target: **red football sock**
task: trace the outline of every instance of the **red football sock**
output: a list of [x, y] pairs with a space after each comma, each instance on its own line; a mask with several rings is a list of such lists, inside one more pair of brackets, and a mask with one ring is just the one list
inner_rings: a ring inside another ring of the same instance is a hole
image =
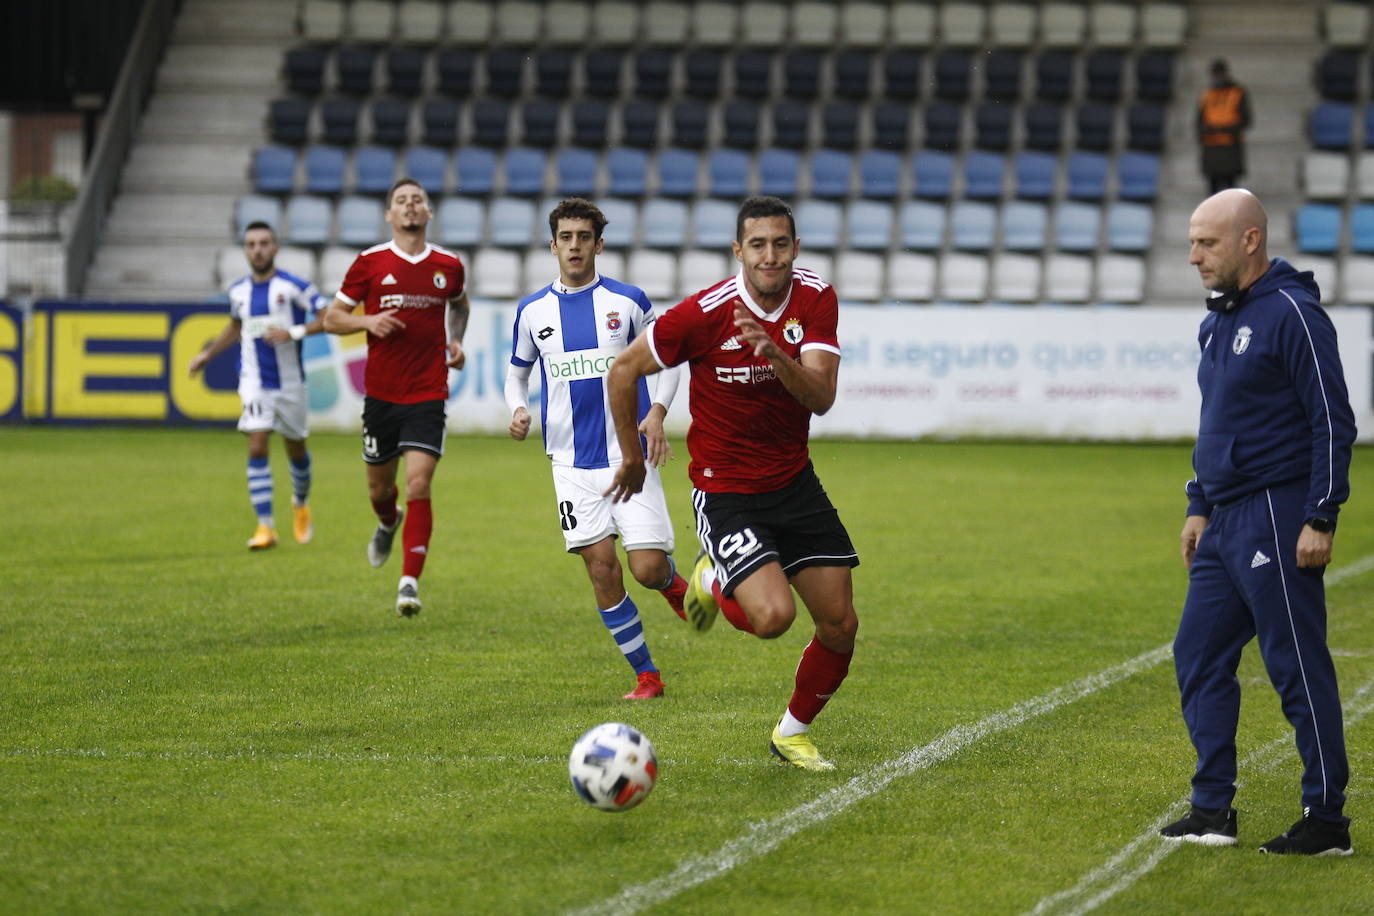
[[374, 512], [382, 525], [389, 528], [395, 525], [397, 518], [397, 508], [396, 504], [397, 492], [394, 488], [390, 495], [381, 500], [371, 500]]
[[787, 708], [798, 721], [809, 724], [838, 689], [846, 677], [853, 653], [842, 654], [826, 647], [814, 636], [811, 642], [804, 651], [796, 673], [795, 689]]
[[404, 551], [403, 575], [419, 578], [423, 569], [432, 529], [431, 499], [415, 499], [408, 501], [402, 536]]
[[752, 634], [756, 633], [741, 604], [734, 598], [725, 596], [717, 580], [712, 585], [712, 593], [722, 614], [729, 623], [737, 629]]

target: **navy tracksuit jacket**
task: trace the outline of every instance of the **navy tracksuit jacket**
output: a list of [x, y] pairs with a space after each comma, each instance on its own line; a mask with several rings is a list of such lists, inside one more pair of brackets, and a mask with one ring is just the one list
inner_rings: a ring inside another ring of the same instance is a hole
[[1190, 570], [1188, 591], [1174, 648], [1183, 713], [1198, 756], [1192, 803], [1205, 808], [1229, 808], [1235, 793], [1237, 726], [1241, 694], [1236, 672], [1244, 645], [1257, 635], [1264, 664], [1294, 731], [1303, 766], [1302, 801], [1315, 817], [1340, 819], [1348, 770], [1337, 681], [1327, 645], [1322, 569], [1298, 569], [1295, 544], [1306, 519], [1318, 516], [1334, 521], [1348, 493], [1348, 468], [1356, 432], [1332, 323], [1319, 304], [1319, 292], [1310, 272], [1300, 272], [1278, 257], [1263, 276], [1242, 295], [1214, 300], [1199, 330], [1201, 418], [1193, 462], [1196, 478], [1188, 483], [1189, 514], [1210, 517]]

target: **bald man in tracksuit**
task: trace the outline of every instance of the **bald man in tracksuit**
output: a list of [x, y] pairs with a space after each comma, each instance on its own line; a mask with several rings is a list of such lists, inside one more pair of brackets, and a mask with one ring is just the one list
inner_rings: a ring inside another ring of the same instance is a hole
[[1352, 851], [1343, 805], [1348, 773], [1337, 679], [1326, 641], [1323, 571], [1329, 562], [1338, 512], [1348, 495], [1348, 468], [1356, 432], [1331, 321], [1319, 304], [1319, 291], [1311, 275], [1266, 254], [1266, 217], [1258, 200], [1247, 191], [1232, 188], [1204, 200], [1190, 220], [1190, 260], [1214, 294], [1199, 332], [1201, 415], [1181, 551], [1189, 570], [1189, 588], [1173, 649], [1184, 717], [1198, 756], [1189, 815], [1160, 831], [1167, 838], [1217, 846], [1236, 844], [1236, 736], [1241, 694], [1236, 672], [1244, 645], [1257, 636], [1262, 658], [1294, 731], [1303, 766], [1302, 795], [1305, 816], [1286, 832], [1261, 846], [1261, 852], [1348, 856]]

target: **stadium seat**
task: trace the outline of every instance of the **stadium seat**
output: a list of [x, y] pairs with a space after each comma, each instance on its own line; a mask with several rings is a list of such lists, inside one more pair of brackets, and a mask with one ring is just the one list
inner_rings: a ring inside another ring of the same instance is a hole
[[750, 185], [750, 159], [748, 154], [739, 150], [723, 148], [713, 151], [707, 158], [707, 171], [708, 175], [707, 192], [710, 196], [731, 199], [741, 199], [749, 194]]
[[645, 6], [642, 19], [643, 39], [648, 44], [674, 45], [680, 43], [687, 34], [690, 26], [690, 12], [687, 5], [669, 0], [651, 0]]
[[488, 231], [490, 244], [503, 247], [525, 248], [542, 242], [543, 232], [538, 231], [534, 201], [510, 197], [498, 197], [491, 200], [488, 210]]
[[813, 101], [818, 98], [821, 92], [821, 78], [824, 59], [823, 53], [813, 48], [799, 48], [786, 53], [783, 57], [783, 89], [786, 96], [794, 100]]
[[1036, 60], [1036, 98], [1041, 101], [1052, 102], [1066, 102], [1074, 96], [1074, 78], [1075, 58], [1071, 53], [1064, 51], [1046, 51], [1039, 54]]
[[829, 149], [820, 149], [812, 153], [810, 163], [810, 192], [812, 196], [824, 198], [846, 198], [849, 194], [852, 181], [853, 165], [852, 157], [848, 153]]
[[1156, 152], [1163, 149], [1165, 129], [1165, 111], [1163, 105], [1147, 102], [1141, 102], [1130, 105], [1127, 110], [1127, 138], [1126, 145], [1128, 149]]
[[395, 37], [398, 42], [416, 45], [432, 45], [440, 41], [444, 33], [444, 7], [440, 0], [400, 0], [396, 9]]
[[1174, 71], [1174, 55], [1169, 52], [1149, 52], [1140, 54], [1136, 59], [1135, 70], [1135, 86], [1136, 96], [1141, 100], [1161, 102], [1168, 102], [1173, 97]]
[[414, 97], [422, 92], [425, 55], [419, 48], [401, 46], [393, 48], [386, 53], [385, 66], [387, 74], [387, 91], [394, 95], [409, 97]]
[[886, 259], [887, 266], [884, 285], [888, 296], [900, 302], [928, 302], [934, 299], [936, 270], [935, 260], [931, 255], [908, 252], [897, 252]]
[[968, 101], [971, 93], [971, 55], [968, 51], [956, 49], [942, 51], [936, 55], [933, 62], [934, 76], [934, 91], [937, 98], [960, 102]]
[[924, 108], [925, 145], [928, 149], [951, 151], [956, 150], [960, 147], [964, 109], [961, 105], [949, 102], [932, 102]]
[[546, 158], [543, 151], [529, 147], [515, 147], [506, 151], [503, 157], [504, 191], [506, 195], [520, 197], [533, 197], [543, 193], [546, 164]]
[[607, 153], [608, 193], [615, 196], [632, 197], [641, 197], [647, 192], [648, 156], [646, 150], [629, 148], [613, 148]]
[[623, 105], [621, 111], [621, 142], [625, 145], [649, 149], [658, 146], [658, 125], [660, 109], [655, 103], [644, 101], [630, 101]]
[[499, 98], [512, 99], [521, 95], [524, 90], [524, 61], [528, 53], [524, 48], [518, 47], [499, 46], [487, 49], [485, 60], [486, 84], [488, 93]]
[[324, 100], [320, 107], [322, 127], [322, 138], [324, 142], [344, 146], [352, 146], [358, 141], [359, 102], [351, 99], [333, 98]]
[[1327, 44], [1336, 47], [1364, 49], [1369, 34], [1370, 22], [1370, 9], [1366, 3], [1358, 2], [1327, 2], [1322, 11], [1322, 36]]
[[373, 143], [388, 146], [403, 146], [409, 142], [410, 103], [397, 99], [381, 98], [372, 103], [370, 111], [372, 127], [371, 139]]
[[1061, 145], [1063, 132], [1063, 110], [1060, 105], [1049, 103], [1033, 103], [1024, 108], [1025, 145], [1027, 149], [1053, 152], [1058, 151]]
[[1113, 141], [1115, 110], [1114, 106], [1100, 103], [1086, 103], [1077, 108], [1075, 117], [1076, 129], [1075, 145], [1080, 150], [1089, 150], [1106, 151], [1112, 149]]
[[1018, 51], [1000, 49], [989, 52], [983, 59], [984, 87], [984, 98], [997, 102], [1014, 103], [1020, 99], [1022, 85], [1023, 55]]
[[605, 145], [608, 137], [610, 120], [610, 106], [600, 99], [586, 99], [572, 104], [572, 144], [590, 148], [599, 148]]
[[660, 101], [665, 99], [670, 95], [672, 88], [672, 76], [674, 68], [674, 54], [670, 47], [646, 47], [636, 52], [632, 59], [632, 68], [634, 75], [633, 93], [640, 98]]
[[597, 190], [598, 156], [596, 152], [590, 149], [569, 147], [559, 150], [556, 156], [556, 190], [559, 195], [593, 197]]
[[297, 158], [296, 151], [288, 147], [276, 145], [269, 145], [258, 148], [254, 153], [252, 170], [254, 179], [254, 189], [260, 193], [288, 193], [294, 189]]
[[1070, 199], [1097, 201], [1105, 198], [1110, 159], [1104, 154], [1079, 151], [1069, 155], [1066, 161], [1065, 168], [1067, 180], [1067, 194]]
[[1084, 303], [1092, 297], [1093, 258], [1078, 255], [1054, 254], [1046, 258], [1044, 274], [1044, 294], [1046, 299], [1053, 302]]
[[442, 246], [450, 248], [475, 248], [483, 242], [485, 219], [485, 209], [479, 201], [473, 198], [452, 196], [444, 199], [439, 203], [436, 213], [436, 219], [438, 230], [435, 237]]
[[839, 5], [840, 31], [843, 45], [852, 48], [874, 48], [884, 43], [888, 36], [888, 11], [886, 3], [872, 0], [850, 0]]
[[1005, 158], [999, 153], [975, 150], [967, 154], [964, 161], [964, 196], [973, 199], [997, 199], [1001, 197], [1005, 168]]
[[698, 154], [694, 150], [675, 148], [666, 148], [657, 155], [657, 194], [661, 196], [683, 198], [695, 196], [697, 190], [700, 161]]
[[[698, 248], [718, 251], [728, 249], [735, 236], [738, 203], [721, 200], [706, 199], [697, 201], [693, 209], [691, 244]], [[726, 275], [722, 274], [717, 279], [722, 279]]]
[[600, 202], [600, 208], [608, 221], [603, 233], [603, 240], [606, 247], [614, 249], [626, 248], [633, 245], [637, 239], [639, 226], [639, 207], [630, 201], [614, 198], [610, 198]]
[[461, 115], [461, 109], [458, 103], [443, 98], [432, 98], [424, 101], [421, 112], [422, 128], [421, 141], [427, 145], [448, 148], [456, 145], [458, 138], [458, 126]]
[[1098, 48], [1127, 48], [1135, 44], [1137, 7], [1130, 3], [1100, 0], [1090, 7], [1088, 29], [1091, 42]]
[[563, 99], [570, 96], [572, 89], [572, 77], [574, 58], [574, 52], [564, 47], [539, 49], [534, 59], [535, 73], [535, 90], [538, 96], [550, 99]]
[[740, 19], [740, 40], [749, 46], [776, 48], [781, 46], [787, 41], [788, 5], [778, 0], [753, 0], [741, 6]]
[[535, 44], [541, 39], [543, 24], [543, 3], [538, 0], [497, 0], [494, 20], [496, 32], [495, 39], [509, 44], [526, 46]]
[[1056, 184], [1055, 179], [1058, 158], [1050, 153], [1027, 150], [1016, 155], [1014, 162], [1016, 188], [1015, 193], [1017, 197], [1030, 200], [1047, 200], [1054, 196]]
[[935, 15], [934, 4], [922, 3], [899, 3], [893, 5], [890, 14], [888, 36], [892, 44], [898, 48], [928, 47], [934, 43], [935, 33]]
[[484, 99], [474, 102], [471, 107], [472, 115], [472, 132], [470, 140], [475, 145], [499, 148], [507, 145], [509, 130], [509, 106], [504, 102]]
[[1359, 198], [1363, 200], [1374, 199], [1374, 152], [1362, 152], [1357, 155], [1355, 174], [1356, 191]]
[[1374, 257], [1364, 256], [1352, 256], [1345, 259], [1341, 270], [1344, 281], [1344, 303], [1356, 305], [1374, 305]]
[[447, 0], [448, 22], [446, 37], [456, 44], [467, 46], [482, 46], [489, 43], [494, 31], [495, 5], [488, 0]]
[[912, 158], [913, 192], [916, 197], [940, 200], [945, 200], [952, 196], [954, 176], [954, 158], [951, 154], [938, 150], [922, 150]]
[[1097, 300], [1110, 303], [1138, 303], [1144, 299], [1145, 274], [1145, 259], [1137, 256], [1118, 254], [1106, 254], [1097, 261], [1097, 273], [1098, 279]]
[[900, 203], [899, 218], [900, 248], [918, 251], [935, 251], [942, 247], [945, 235], [946, 209], [944, 205], [926, 201], [908, 200]]
[[1049, 47], [1078, 47], [1084, 44], [1087, 19], [1086, 5], [1072, 0], [1065, 2], [1041, 2], [1040, 7], [1040, 30], [1042, 43]]
[[627, 267], [628, 282], [640, 288], [653, 300], [670, 299], [677, 295], [677, 257], [671, 252], [641, 248], [630, 252], [627, 258]]
[[1369, 104], [1364, 107], [1363, 111], [1364, 133], [1364, 144], [1365, 148], [1374, 148], [1374, 104]]
[[775, 196], [788, 200], [796, 196], [801, 163], [800, 154], [792, 150], [782, 149], [767, 149], [760, 153], [758, 158], [759, 188], [761, 194]]
[[744, 149], [752, 149], [758, 146], [759, 127], [761, 116], [759, 107], [754, 101], [734, 100], [726, 103], [723, 110], [724, 137], [723, 142], [726, 146]]
[[344, 6], [341, 0], [303, 0], [300, 6], [300, 25], [302, 36], [306, 41], [325, 44], [337, 43], [345, 33], [345, 17]]
[[841, 209], [839, 204], [807, 197], [794, 208], [798, 237], [807, 248], [823, 251], [830, 251], [841, 246]]
[[405, 173], [418, 181], [431, 198], [443, 194], [446, 187], [447, 154], [437, 147], [415, 146], [407, 151], [404, 161]]
[[593, 38], [597, 45], [609, 47], [623, 47], [631, 44], [639, 38], [641, 4], [630, 0], [597, 0], [591, 16]]
[[858, 107], [848, 102], [840, 102], [826, 104], [821, 112], [822, 124], [822, 142], [824, 146], [834, 149], [854, 150], [859, 144]]
[[683, 201], [652, 198], [645, 203], [641, 215], [643, 235], [642, 242], [648, 247], [678, 249], [685, 245], [688, 222], [688, 207]]
[[1101, 217], [1100, 207], [1079, 202], [1068, 201], [1060, 204], [1054, 218], [1054, 243], [1057, 250], [1071, 252], [1092, 252], [1097, 248]]
[[1310, 270], [1319, 289], [1321, 301], [1325, 304], [1333, 304], [1341, 301], [1341, 287], [1339, 266], [1336, 258], [1310, 255], [1303, 256], [1301, 269]]
[[911, 106], [900, 103], [876, 103], [872, 109], [872, 127], [873, 143], [875, 147], [891, 150], [905, 150], [909, 144]]
[[723, 0], [701, 0], [693, 5], [691, 31], [693, 45], [698, 47], [715, 48], [733, 46], [737, 40], [739, 14], [737, 5]]
[[1340, 200], [1345, 198], [1350, 180], [1350, 167], [1347, 155], [1328, 151], [1311, 151], [1304, 154], [1300, 164], [1303, 191], [1307, 198], [1321, 200]]
[[993, 266], [990, 293], [993, 299], [1019, 303], [1034, 302], [1040, 298], [1041, 270], [1040, 257], [1023, 254], [1003, 253], [997, 259]]
[[899, 196], [901, 188], [901, 158], [899, 154], [888, 150], [874, 149], [865, 152], [859, 157], [860, 193], [863, 197], [887, 200], [894, 200]]
[[772, 55], [768, 50], [746, 49], [736, 52], [732, 62], [736, 97], [754, 99], [766, 99], [772, 94]]
[[684, 57], [685, 93], [689, 97], [701, 100], [712, 100], [720, 96], [723, 55], [719, 50], [695, 48], [686, 52]]
[[1312, 143], [1317, 149], [1340, 150], [1347, 150], [1351, 143], [1353, 120], [1352, 107], [1348, 104], [1336, 102], [1321, 102], [1313, 108], [1309, 117], [1309, 125]]
[[439, 91], [455, 98], [469, 98], [472, 94], [476, 54], [472, 49], [464, 47], [441, 48], [436, 54], [437, 87]]
[[993, 2], [990, 7], [988, 15], [989, 43], [996, 48], [1023, 48], [1029, 46], [1034, 41], [1037, 23], [1037, 10], [1034, 4], [1026, 2]]
[[527, 146], [549, 149], [558, 144], [560, 106], [557, 102], [540, 99], [536, 99], [524, 103], [521, 107], [522, 133], [522, 143]]
[[472, 260], [472, 292], [476, 297], [509, 300], [525, 293], [523, 278], [523, 260], [519, 252], [490, 247], [484, 247], [476, 252]]
[[1002, 209], [1002, 245], [1004, 250], [1028, 252], [1040, 252], [1046, 245], [1047, 208], [1043, 204], [1029, 201], [1010, 201]]
[[1351, 251], [1360, 254], [1374, 254], [1374, 205], [1368, 204], [1358, 204], [1352, 209], [1350, 218], [1351, 238]]
[[[603, 277], [622, 278], [627, 275], [626, 256], [624, 250], [616, 250], [604, 249], [597, 259], [597, 273]], [[527, 281], [526, 288], [535, 288]], [[544, 282], [548, 282], [548, 277]]]
[[1002, 102], [985, 102], [978, 105], [975, 110], [975, 146], [982, 150], [1007, 151], [1011, 145], [1013, 106]]
[[348, 7], [348, 32], [353, 39], [360, 42], [379, 44], [389, 41], [394, 30], [396, 4], [391, 0], [352, 0]]
[[988, 203], [964, 200], [958, 200], [951, 206], [949, 219], [952, 245], [957, 250], [983, 252], [991, 250], [995, 246], [996, 226], [996, 207]]
[[937, 16], [937, 30], [942, 44], [948, 47], [971, 47], [983, 45], [986, 26], [986, 9], [984, 3], [964, 2], [957, 0], [946, 0], [940, 4]]
[[214, 274], [216, 288], [222, 289], [244, 277], [248, 271], [242, 245], [229, 245], [220, 247], [216, 252]]
[[604, 99], [616, 99], [622, 94], [623, 74], [625, 67], [625, 55], [622, 51], [601, 49], [596, 53], [587, 53], [582, 56], [584, 90], [588, 96]]
[[939, 295], [941, 299], [963, 302], [979, 302], [986, 299], [988, 290], [988, 258], [981, 254], [970, 254], [956, 251], [945, 254], [941, 259], [940, 270]]
[[1315, 79], [1317, 90], [1323, 99], [1334, 101], [1353, 102], [1357, 97], [1360, 56], [1355, 52], [1344, 50], [1333, 50], [1324, 54], [1318, 59], [1315, 69]]
[[894, 226], [894, 215], [892, 203], [886, 201], [866, 200], [861, 199], [850, 203], [848, 209], [848, 244], [850, 248], [866, 251], [875, 251], [886, 252], [891, 245]]
[[1157, 196], [1160, 165], [1160, 158], [1153, 153], [1128, 151], [1119, 155], [1117, 159], [1118, 189], [1117, 194], [1121, 199], [1139, 201], [1153, 201]]
[[311, 96], [319, 95], [324, 89], [324, 71], [329, 55], [325, 48], [316, 45], [290, 49], [285, 54], [283, 66], [287, 87], [292, 93]]
[[1109, 250], [1120, 252], [1144, 252], [1149, 250], [1153, 226], [1153, 209], [1149, 205], [1126, 202], [1115, 202], [1108, 207], [1107, 216], [1107, 246]]
[[804, 149], [810, 145], [810, 124], [811, 106], [806, 103], [782, 100], [773, 105], [772, 116], [772, 145], [793, 149]]
[[375, 146], [364, 146], [356, 149], [353, 158], [354, 181], [353, 188], [355, 192], [367, 194], [384, 194], [389, 190], [396, 177], [397, 156], [394, 150]]
[[852, 101], [861, 101], [867, 99], [871, 93], [873, 55], [868, 51], [848, 49], [839, 52], [835, 57], [833, 64], [833, 91], [835, 96]]
[[679, 283], [680, 295], [687, 296], [710, 287], [732, 275], [732, 261], [724, 252], [693, 249], [683, 252], [679, 260]]
[[852, 250], [841, 253], [835, 260], [835, 287], [838, 293], [845, 301], [876, 302], [882, 298], [883, 286], [883, 258], [876, 254]]
[[821, 0], [798, 0], [792, 11], [791, 33], [792, 39], [797, 45], [804, 47], [826, 47], [835, 42], [835, 38], [839, 30], [838, 4]]
[[340, 92], [361, 96], [370, 94], [374, 89], [374, 75], [378, 54], [374, 48], [357, 46], [347, 46], [339, 49], [335, 56], [336, 85]]
[[321, 245], [330, 240], [331, 228], [331, 215], [329, 201], [322, 197], [297, 195], [289, 199], [285, 210], [286, 230], [281, 239], [289, 244], [300, 245]]
[[565, 48], [585, 45], [588, 42], [591, 30], [590, 4], [576, 0], [554, 0], [546, 4], [543, 26], [541, 32], [543, 39], [552, 45]]
[[382, 203], [375, 198], [356, 196], [344, 196], [339, 202], [337, 214], [337, 239], [341, 244], [368, 247], [382, 239], [385, 233]]
[[1150, 48], [1181, 48], [1185, 43], [1187, 28], [1187, 9], [1185, 4], [1176, 0], [1164, 0], [1160, 3], [1153, 0], [1147, 0], [1141, 5], [1140, 16], [1140, 40], [1143, 45]]
[[463, 147], [454, 154], [454, 162], [456, 178], [456, 189], [459, 194], [475, 196], [486, 196], [493, 192], [495, 183], [496, 157], [492, 150], [480, 147]]
[[308, 140], [310, 114], [312, 106], [310, 100], [298, 98], [274, 99], [269, 106], [269, 134], [274, 142], [291, 145], [303, 144]]
[[913, 101], [921, 97], [921, 89], [923, 85], [922, 66], [923, 58], [921, 54], [907, 50], [892, 50], [883, 59], [882, 73], [883, 79], [883, 96], [888, 99], [903, 101]]
[[306, 150], [303, 157], [305, 174], [305, 191], [312, 194], [337, 195], [343, 192], [346, 161], [346, 154], [343, 148], [332, 146], [313, 146]]
[[257, 221], [265, 222], [280, 234], [283, 227], [283, 205], [277, 198], [256, 194], [250, 194], [239, 198], [235, 204], [234, 239], [241, 239], [249, 223]]
[[672, 107], [673, 142], [676, 146], [696, 150], [704, 149], [708, 144], [710, 124], [710, 108], [707, 103], [695, 100], [686, 100], [677, 103]]

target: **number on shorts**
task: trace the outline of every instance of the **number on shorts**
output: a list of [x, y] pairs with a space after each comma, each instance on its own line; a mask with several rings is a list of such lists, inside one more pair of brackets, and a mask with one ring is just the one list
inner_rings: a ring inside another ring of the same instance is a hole
[[575, 529], [577, 525], [577, 518], [572, 514], [573, 507], [573, 503], [567, 500], [559, 502], [558, 506], [561, 526], [564, 531], [569, 531]]
[[377, 457], [378, 450], [376, 437], [369, 434], [364, 430], [362, 437], [364, 454], [370, 457]]
[[751, 528], [746, 528], [726, 536], [721, 539], [718, 545], [717, 551], [721, 559], [727, 559], [734, 555], [738, 554], [742, 557], [749, 555], [758, 548], [759, 542]]

